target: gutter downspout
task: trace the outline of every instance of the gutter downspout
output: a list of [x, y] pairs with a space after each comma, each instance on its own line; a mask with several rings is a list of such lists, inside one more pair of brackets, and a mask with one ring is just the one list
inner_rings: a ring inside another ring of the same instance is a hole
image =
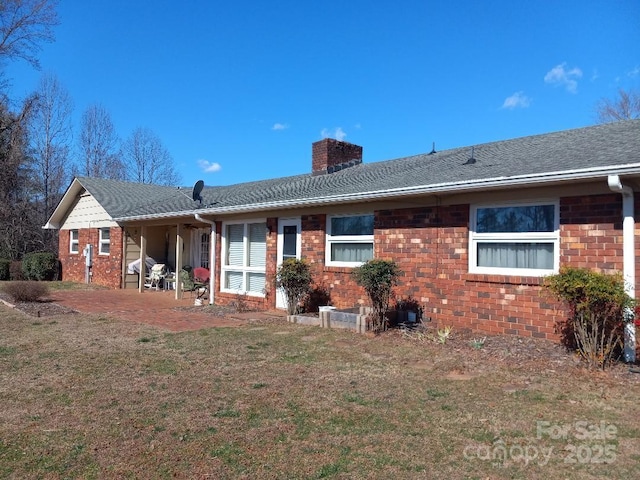
[[[631, 297], [635, 299], [635, 239], [634, 200], [634, 194], [631, 187], [622, 185], [619, 175], [608, 175], [608, 185], [611, 190], [622, 195], [623, 204], [622, 208], [623, 222], [623, 275], [625, 283], [625, 292]], [[624, 332], [624, 357], [625, 361], [631, 363], [636, 361], [636, 331], [633, 312], [630, 311], [625, 313], [627, 315]]]
[[213, 305], [215, 299], [214, 295], [215, 281], [215, 270], [216, 266], [215, 259], [215, 251], [216, 246], [215, 242], [216, 238], [216, 226], [215, 221], [208, 220], [200, 216], [197, 212], [193, 217], [198, 221], [209, 224], [211, 225], [210, 252], [210, 274], [209, 283], [210, 281], [209, 290], [209, 305]]

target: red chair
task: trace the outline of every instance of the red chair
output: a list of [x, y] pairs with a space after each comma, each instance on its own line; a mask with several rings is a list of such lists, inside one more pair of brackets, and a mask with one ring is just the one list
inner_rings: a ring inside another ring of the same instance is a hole
[[200, 299], [207, 295], [209, 287], [209, 281], [210, 273], [208, 269], [201, 267], [197, 267], [193, 269], [194, 290], [196, 293], [198, 299]]
[[195, 283], [205, 283], [209, 281], [210, 273], [208, 269], [201, 267], [196, 267], [193, 271], [193, 275]]

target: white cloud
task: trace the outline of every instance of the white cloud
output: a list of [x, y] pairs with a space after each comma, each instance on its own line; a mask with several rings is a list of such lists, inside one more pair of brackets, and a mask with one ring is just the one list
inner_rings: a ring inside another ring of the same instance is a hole
[[344, 140], [344, 139], [347, 135], [342, 129], [341, 127], [336, 127], [335, 129], [331, 130], [332, 129], [323, 128], [321, 132], [322, 139], [323, 138], [334, 138], [340, 141]]
[[202, 171], [206, 173], [213, 173], [221, 170], [221, 165], [215, 162], [209, 162], [208, 160], [200, 159], [197, 163]]
[[504, 101], [502, 108], [506, 109], [525, 108], [529, 107], [531, 103], [531, 99], [525, 95], [523, 91], [519, 91], [508, 97]]
[[558, 65], [553, 68], [545, 75], [544, 79], [545, 83], [557, 86], [564, 86], [569, 93], [577, 93], [577, 80], [583, 76], [581, 69], [575, 67], [566, 71], [566, 62]]
[[284, 130], [289, 128], [289, 125], [280, 123], [276, 123], [272, 126], [272, 130], [277, 131]]
[[639, 76], [640, 76], [640, 66], [636, 66], [636, 67], [627, 73], [627, 76], [632, 77], [630, 78], [635, 78]]

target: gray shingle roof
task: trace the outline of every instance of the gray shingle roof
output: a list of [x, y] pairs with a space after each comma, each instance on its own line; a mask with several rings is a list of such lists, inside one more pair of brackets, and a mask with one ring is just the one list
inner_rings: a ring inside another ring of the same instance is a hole
[[475, 164], [465, 164], [471, 155], [471, 146], [374, 163], [364, 163], [335, 173], [315, 176], [309, 174], [217, 187], [205, 187], [202, 193], [203, 206], [191, 200], [191, 189], [137, 184], [90, 178], [79, 178], [80, 182], [102, 205], [114, 219], [127, 219], [191, 215], [195, 212], [215, 214], [236, 211], [256, 211], [316, 203], [335, 203], [374, 198], [383, 192], [386, 197], [402, 195], [412, 191], [435, 189], [442, 193], [459, 189], [464, 186], [494, 182], [510, 185], [551, 174], [568, 179], [590, 169], [596, 171], [632, 165], [635, 173], [640, 173], [640, 119], [476, 145], [472, 148]]

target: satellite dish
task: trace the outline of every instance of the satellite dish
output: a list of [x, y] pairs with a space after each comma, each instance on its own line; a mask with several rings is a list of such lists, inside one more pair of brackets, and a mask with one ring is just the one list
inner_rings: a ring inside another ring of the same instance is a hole
[[199, 201], [200, 204], [202, 204], [202, 198], [201, 193], [204, 187], [204, 181], [202, 180], [198, 180], [195, 184], [193, 188], [192, 195], [192, 199], [195, 201]]

